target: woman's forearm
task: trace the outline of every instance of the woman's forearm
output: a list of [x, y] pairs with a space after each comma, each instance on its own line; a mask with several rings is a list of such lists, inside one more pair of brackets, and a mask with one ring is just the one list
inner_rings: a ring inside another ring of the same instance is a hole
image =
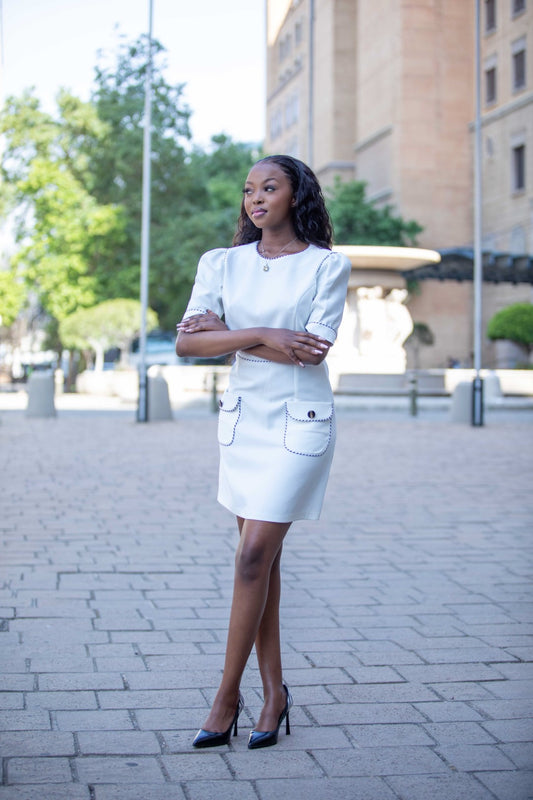
[[265, 345], [258, 345], [251, 347], [245, 349], [247, 354], [256, 356], [263, 359], [277, 363], [286, 364], [291, 364], [293, 363], [288, 356], [281, 352], [273, 349]]
[[[293, 365], [293, 361], [283, 353], [264, 345], [258, 345], [247, 349], [245, 353], [250, 354], [269, 361], [282, 364]], [[319, 364], [324, 360], [326, 353], [317, 355], [295, 349], [295, 352], [303, 364], [307, 366], [315, 366]]]
[[296, 331], [292, 329], [259, 327], [231, 330], [215, 315], [209, 311], [204, 314], [194, 315], [178, 324], [178, 336], [176, 342], [176, 352], [178, 356], [215, 357], [225, 355], [240, 350], [251, 350], [257, 348], [254, 352], [262, 358], [284, 364], [296, 364], [302, 366], [320, 364], [330, 348], [330, 342], [306, 331]]
[[176, 352], [178, 356], [213, 357], [225, 355], [240, 349], [247, 349], [261, 344], [263, 328], [250, 328], [232, 331], [227, 330], [213, 330], [190, 333], [179, 331], [176, 342]]

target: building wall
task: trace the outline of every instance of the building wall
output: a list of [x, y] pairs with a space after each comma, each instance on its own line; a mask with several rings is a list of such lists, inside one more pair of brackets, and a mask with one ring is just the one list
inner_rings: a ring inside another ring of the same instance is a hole
[[355, 178], [354, 163], [354, 122], [356, 114], [357, 95], [354, 91], [356, 63], [354, 48], [356, 32], [356, 4], [351, 0], [316, 0], [315, 7], [314, 63], [313, 150], [313, 166], [322, 184], [327, 186], [332, 184], [336, 175], [351, 179]]
[[398, 192], [396, 205], [406, 217], [415, 219], [425, 227], [419, 239], [421, 246], [436, 248], [457, 246], [471, 241], [472, 221], [472, 163], [468, 130], [474, 111], [472, 90], [474, 62], [472, 50], [473, 13], [474, 3], [450, 0], [424, 0], [414, 3], [403, 0], [401, 7], [402, 68], [400, 85], [401, 95], [398, 110], [398, 141], [396, 151], [398, 162]]
[[[434, 336], [434, 344], [430, 346], [421, 346], [419, 353], [419, 364], [421, 368], [449, 367], [451, 358], [457, 360], [464, 366], [471, 366], [472, 332], [472, 284], [468, 282], [460, 283], [453, 281], [423, 280], [418, 285], [418, 291], [410, 296], [407, 306], [414, 323], [426, 323]], [[408, 349], [408, 368], [413, 367], [412, 352]]]
[[[523, 13], [513, 16], [513, 2], [495, 1], [496, 26], [488, 29], [486, 12], [482, 18], [482, 129], [483, 151], [482, 171], [483, 179], [483, 244], [485, 248], [514, 253], [533, 252], [533, 1], [527, 0]], [[513, 149], [521, 145], [525, 146], [525, 188], [517, 189], [514, 184]], [[525, 51], [526, 80], [522, 87], [514, 87], [513, 55], [523, 46]], [[488, 95], [488, 73], [494, 69], [495, 85], [495, 98]]]
[[356, 178], [367, 182], [367, 198], [387, 203], [396, 203], [398, 199], [399, 176], [398, 143], [402, 64], [401, 21], [401, 2], [392, 4], [384, 0], [363, 0], [358, 4], [357, 35], [355, 46], [356, 72], [357, 113], [354, 123], [354, 152], [356, 163]]
[[[266, 4], [277, 12], [277, 23], [269, 29], [267, 119], [280, 118], [276, 136], [267, 131], [266, 152], [288, 152], [310, 162], [324, 186], [332, 185], [335, 175], [367, 181], [367, 196], [379, 204], [391, 204], [405, 219], [414, 219], [425, 227], [418, 244], [435, 249], [468, 246], [473, 244], [473, 139], [475, 66], [475, 2], [461, 0], [272, 0]], [[514, 0], [482, 0], [482, 27], [483, 241], [485, 248], [514, 253], [533, 252], [533, 0], [526, 0], [524, 12], [513, 15]], [[449, 281], [422, 281], [420, 294], [408, 302], [414, 322], [426, 322], [436, 335], [435, 346], [421, 349], [423, 367], [445, 366], [451, 357], [470, 364], [472, 345], [472, 284]], [[512, 302], [532, 299], [530, 285], [486, 284], [483, 288], [483, 331], [493, 312]], [[517, 190], [513, 185], [513, 147], [525, 146], [525, 187]], [[525, 50], [525, 86], [513, 88], [513, 56], [522, 45]], [[298, 23], [304, 34], [280, 62], [280, 41], [294, 35]], [[487, 70], [496, 66], [496, 97], [487, 100]], [[283, 116], [291, 95], [298, 96], [298, 120]], [[489, 366], [493, 361], [493, 344], [484, 341], [483, 364]], [[486, 11], [493, 2], [497, 25], [486, 31]], [[314, 35], [310, 49], [310, 10], [315, 9]], [[310, 138], [309, 92], [313, 94]]]
[[432, 0], [410, 3], [405, 0], [392, 4], [384, 0], [363, 0], [358, 4], [357, 87], [359, 113], [356, 122], [356, 176], [368, 182], [368, 198], [394, 205], [405, 218], [417, 220], [424, 228], [419, 240], [421, 245], [434, 248], [464, 244], [471, 240], [472, 181], [470, 144], [467, 130], [473, 115], [472, 73], [472, 4]]
[[[391, 203], [405, 218], [417, 220], [425, 227], [419, 244], [435, 248], [472, 243], [471, 145], [468, 127], [473, 117], [473, 4], [455, 0], [396, 0], [322, 0], [278, 1], [268, 5], [277, 9], [276, 24], [269, 32], [266, 152], [286, 152], [310, 161], [323, 185], [331, 185], [335, 175], [367, 181], [369, 198], [381, 203]], [[310, 49], [310, 11], [313, 4], [315, 13], [314, 35]], [[313, 109], [310, 130], [309, 103], [311, 92]], [[297, 114], [291, 115], [290, 107], [297, 107]]]
[[[335, 174], [367, 181], [369, 199], [394, 205], [405, 218], [418, 220], [424, 227], [419, 244], [435, 248], [471, 245], [473, 240], [473, 212], [474, 26], [474, 3], [455, 0], [325, 0], [268, 0], [267, 152], [288, 152], [310, 162], [324, 184], [332, 184]], [[526, 0], [522, 13], [513, 14], [514, 0], [484, 0], [482, 6], [483, 182], [483, 238], [486, 248], [514, 252], [533, 252], [533, 0]], [[513, 147], [525, 145], [525, 188], [513, 187]], [[520, 46], [525, 49], [525, 84], [517, 89], [513, 84], [513, 57]], [[496, 91], [494, 99], [486, 95], [489, 69], [495, 69]], [[494, 6], [496, 24], [487, 29], [487, 8]], [[312, 47], [310, 15], [312, 6], [315, 12]], [[313, 110], [310, 126], [310, 92]]]
[[309, 102], [309, 64], [310, 0], [267, 0], [267, 126], [265, 138], [265, 151], [270, 154], [281, 153], [295, 156], [309, 163], [308, 132]]
[[[354, 127], [356, 95], [353, 90], [355, 81], [355, 60], [354, 51], [356, 4], [351, 0], [283, 0], [269, 0], [267, 64], [267, 124], [265, 147], [266, 153], [283, 152], [298, 157], [315, 167], [324, 185], [332, 184], [336, 174], [345, 174], [350, 178], [354, 178]], [[311, 43], [310, 13], [313, 4], [315, 14], [314, 35]], [[312, 122], [310, 127], [310, 96], [313, 108]]]
[[[472, 366], [473, 321], [473, 284], [469, 281], [460, 282], [454, 281], [424, 280], [419, 283], [418, 292], [411, 295], [407, 303], [407, 307], [414, 322], [427, 324], [435, 336], [434, 345], [420, 348], [420, 365], [422, 369], [448, 367], [450, 358], [459, 361], [461, 366], [468, 367]], [[533, 302], [533, 288], [527, 284], [502, 283], [498, 284], [484, 283], [482, 294], [482, 364], [486, 369], [495, 367], [494, 343], [485, 337], [488, 323], [492, 316], [501, 309], [516, 302]], [[407, 366], [412, 368], [412, 352], [408, 352]]]

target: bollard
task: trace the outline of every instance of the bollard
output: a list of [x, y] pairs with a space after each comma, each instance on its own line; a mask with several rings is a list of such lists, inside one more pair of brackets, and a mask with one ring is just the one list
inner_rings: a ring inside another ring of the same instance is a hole
[[474, 427], [481, 427], [484, 423], [484, 411], [483, 388], [483, 379], [477, 375], [474, 379], [472, 385], [472, 407], [471, 422]]
[[409, 390], [410, 404], [410, 416], [417, 416], [418, 412], [418, 405], [417, 401], [418, 397], [418, 382], [416, 374], [412, 374], [409, 381], [410, 386]]
[[169, 397], [168, 385], [162, 374], [156, 374], [152, 376], [148, 376], [148, 421], [163, 421], [172, 420], [173, 418]]
[[494, 372], [490, 372], [484, 377], [483, 384], [483, 396], [485, 401], [500, 401], [503, 396], [501, 388], [501, 383], [499, 377]]
[[52, 417], [56, 416], [56, 411], [54, 403], [54, 374], [50, 371], [33, 371], [28, 380], [28, 402], [26, 412], [26, 417]]
[[453, 422], [470, 424], [472, 412], [472, 382], [463, 381], [457, 384], [453, 392], [452, 397], [450, 411], [450, 421]]

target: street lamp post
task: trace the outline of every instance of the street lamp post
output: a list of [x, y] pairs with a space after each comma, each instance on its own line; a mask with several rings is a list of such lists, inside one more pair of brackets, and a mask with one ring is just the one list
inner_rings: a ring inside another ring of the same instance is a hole
[[482, 213], [481, 209], [482, 191], [481, 156], [482, 147], [481, 126], [481, 75], [480, 52], [481, 8], [481, 0], [475, 0], [475, 101], [474, 152], [474, 263], [473, 267], [474, 303], [474, 363], [475, 375], [472, 387], [472, 416], [471, 421], [473, 426], [483, 426], [483, 383], [480, 373], [481, 366], [482, 290], [483, 270], [481, 245], [482, 223]]
[[150, 237], [150, 200], [151, 172], [151, 106], [152, 84], [152, 36], [153, 14], [153, 0], [149, 0], [149, 11], [148, 60], [145, 79], [145, 93], [143, 149], [142, 206], [141, 241], [141, 268], [140, 289], [141, 319], [139, 349], [139, 395], [137, 417], [138, 422], [148, 422], [148, 396], [146, 354], [146, 320], [148, 301], [148, 284]]
[[314, 82], [314, 70], [315, 66], [314, 61], [314, 38], [315, 16], [315, 0], [310, 0], [309, 27], [309, 38], [308, 42], [309, 46], [308, 67], [309, 72], [308, 79], [308, 107], [307, 130], [308, 145], [307, 162], [312, 169], [314, 165], [314, 93], [315, 89]]

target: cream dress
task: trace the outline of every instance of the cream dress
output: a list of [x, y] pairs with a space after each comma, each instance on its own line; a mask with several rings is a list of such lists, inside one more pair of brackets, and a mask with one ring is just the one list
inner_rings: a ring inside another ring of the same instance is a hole
[[[319, 519], [335, 444], [335, 424], [333, 398], [326, 363], [303, 367], [279, 364], [248, 354], [245, 350], [237, 352], [230, 374], [228, 388], [221, 397], [218, 427], [220, 458], [218, 501], [242, 518], [287, 523], [297, 519]], [[205, 253], [200, 260], [193, 290], [184, 318], [210, 309], [223, 317], [230, 330], [260, 326], [309, 331], [333, 343], [342, 317], [351, 265], [343, 255], [310, 244], [303, 252], [267, 260], [258, 253], [257, 242], [228, 249], [217, 249]]]

